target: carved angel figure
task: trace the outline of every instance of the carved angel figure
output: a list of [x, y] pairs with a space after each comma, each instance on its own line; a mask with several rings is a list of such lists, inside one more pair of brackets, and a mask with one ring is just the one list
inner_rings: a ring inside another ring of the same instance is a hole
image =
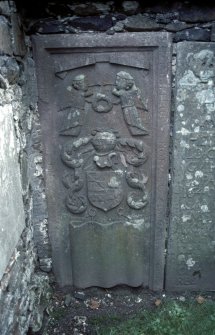
[[143, 127], [142, 121], [139, 115], [137, 108], [138, 107], [146, 111], [146, 109], [144, 105], [140, 94], [140, 90], [136, 86], [133, 77], [127, 72], [122, 71], [118, 72], [116, 76], [115, 87], [112, 92], [116, 96], [120, 97], [124, 118], [132, 135], [146, 135], [148, 134], [147, 130]]
[[72, 83], [72, 87], [70, 87], [71, 92], [71, 96], [72, 104], [73, 105], [66, 107], [70, 109], [66, 119], [60, 132], [61, 135], [77, 136], [80, 134], [81, 128], [83, 121], [84, 115], [83, 117], [85, 105], [85, 98], [90, 96], [93, 93], [89, 90], [86, 76], [82, 74], [81, 74], [74, 77]]

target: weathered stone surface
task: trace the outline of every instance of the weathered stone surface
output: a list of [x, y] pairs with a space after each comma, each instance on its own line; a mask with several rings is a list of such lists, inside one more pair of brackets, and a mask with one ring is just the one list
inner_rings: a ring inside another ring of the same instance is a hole
[[0, 4], [0, 15], [9, 16], [10, 16], [11, 12], [10, 11], [10, 7], [8, 1], [1, 1]]
[[214, 43], [215, 39], [215, 24], [213, 24], [211, 28], [211, 41], [213, 41]]
[[115, 31], [113, 27], [110, 28], [110, 29], [106, 31], [106, 34], [109, 35], [114, 35], [115, 33]]
[[11, 12], [10, 11], [10, 7], [8, 1], [1, 1], [0, 4], [0, 15], [9, 16], [10, 16]]
[[113, 28], [115, 32], [122, 32], [124, 29], [124, 22], [119, 21], [119, 22], [116, 23]]
[[113, 18], [113, 21], [115, 19], [119, 21], [126, 19], [127, 16], [125, 14], [117, 13], [118, 14], [114, 14], [112, 18]]
[[43, 313], [49, 304], [50, 295], [49, 278], [43, 273], [37, 272], [34, 276], [36, 258], [32, 232], [28, 227], [23, 233], [18, 243], [12, 258], [7, 268], [7, 271], [1, 280], [0, 293], [0, 313], [1, 335], [18, 334], [26, 334], [28, 331], [30, 323], [32, 329], [36, 329], [38, 330], [41, 325], [43, 318]]
[[19, 15], [17, 13], [13, 13], [11, 16], [11, 20], [13, 37], [13, 54], [16, 56], [23, 56], [25, 55], [27, 50], [25, 42], [25, 37], [22, 25], [21, 24]]
[[[164, 255], [165, 211], [167, 191], [168, 151], [168, 126], [170, 102], [170, 51], [171, 41], [168, 33], [152, 34], [134, 34], [126, 33], [109, 36], [105, 34], [82, 34], [78, 36], [38, 36], [34, 38], [36, 42], [35, 51], [38, 69], [41, 120], [46, 157], [46, 177], [49, 217], [49, 233], [52, 239], [53, 268], [60, 285], [74, 285], [80, 287], [98, 286], [109, 287], [124, 283], [132, 286], [147, 285], [155, 289], [163, 288]], [[152, 220], [151, 204], [153, 200], [156, 221]], [[49, 112], [54, 120], [51, 127]], [[157, 141], [156, 149], [153, 139]], [[149, 231], [153, 231], [153, 238]]]
[[71, 305], [71, 304], [75, 302], [74, 300], [75, 300], [72, 296], [71, 294], [67, 294], [64, 301], [64, 305], [67, 307]]
[[182, 3], [180, 2], [165, 2], [167, 3], [162, 2], [158, 3], [154, 2], [156, 3], [151, 3], [151, 7], [150, 4], [147, 4], [146, 9], [145, 9], [147, 13], [151, 13], [155, 14], [159, 13], [163, 14], [176, 13], [181, 9], [182, 5]]
[[31, 283], [30, 291], [31, 295], [32, 307], [32, 313], [29, 326], [30, 326], [31, 331], [36, 332], [37, 332], [41, 329], [43, 321], [44, 315], [44, 313], [48, 306], [49, 306], [52, 293], [49, 283], [49, 279], [47, 275], [40, 273], [34, 275], [34, 277]]
[[184, 22], [176, 21], [174, 21], [170, 23], [165, 26], [165, 30], [172, 32], [175, 32], [184, 30], [192, 27], [193, 26], [192, 24], [188, 24]]
[[204, 22], [211, 21], [215, 20], [215, 7], [213, 6], [203, 6], [199, 7], [195, 6], [192, 6], [188, 9], [184, 9], [180, 11], [180, 13], [179, 17], [181, 21], [189, 22], [191, 23], [200, 22]]
[[107, 1], [106, 3], [100, 2], [95, 2], [94, 4], [99, 14], [103, 14], [104, 15], [108, 14], [111, 10], [114, 4], [114, 2], [112, 1]]
[[172, 12], [168, 13], [160, 13], [156, 15], [156, 22], [159, 23], [163, 24], [167, 24], [171, 23], [174, 20], [178, 19], [178, 13], [176, 12]]
[[4, 16], [0, 16], [0, 54], [12, 55], [12, 44], [10, 32], [9, 25], [7, 20]]
[[138, 1], [123, 1], [122, 4], [123, 11], [127, 14], [130, 15], [136, 14], [139, 8], [139, 6], [140, 6]]
[[104, 16], [90, 16], [75, 18], [67, 18], [60, 20], [47, 19], [38, 21], [31, 27], [29, 32], [32, 33], [39, 32], [40, 34], [44, 34], [67, 33], [73, 33], [79, 30], [105, 31], [111, 28], [113, 25], [112, 17], [108, 15]]
[[41, 129], [39, 119], [37, 114], [33, 121], [33, 128], [31, 140], [31, 152], [29, 162], [30, 160], [31, 179], [33, 207], [33, 215], [32, 219], [34, 228], [34, 240], [37, 247], [37, 252], [39, 259], [39, 265], [41, 270], [46, 272], [50, 272], [52, 266], [51, 253], [48, 231], [48, 216], [46, 199], [44, 183], [43, 166], [41, 138]]
[[154, 20], [145, 15], [139, 14], [138, 15], [127, 18], [124, 22], [125, 24], [125, 28], [129, 31], [134, 31], [138, 32], [142, 31], [161, 30], [163, 27], [163, 25], [159, 24]]
[[[34, 247], [32, 241], [32, 234], [27, 233], [26, 229], [22, 235], [13, 254], [9, 264], [8, 263], [7, 271], [1, 280], [0, 295], [0, 314], [1, 334], [4, 335], [19, 333], [17, 334], [25, 334], [28, 329], [31, 310], [34, 306], [34, 302], [30, 296], [30, 287], [31, 275], [34, 271], [35, 265], [35, 256]], [[26, 257], [26, 252], [27, 250], [28, 257]]]
[[2, 277], [11, 256], [15, 248], [25, 224], [23, 205], [22, 200], [22, 193], [20, 179], [20, 172], [18, 164], [18, 158], [16, 150], [16, 141], [14, 133], [14, 127], [12, 109], [11, 105], [7, 104], [0, 107], [0, 179], [1, 183], [0, 194], [0, 229], [1, 233], [0, 238], [0, 278]]
[[69, 5], [69, 7], [73, 12], [75, 15], [80, 16], [91, 16], [108, 14], [110, 12], [112, 3], [111, 1], [110, 1], [106, 3], [92, 2], [88, 2], [80, 4], [73, 5]]
[[60, 20], [48, 19], [40, 20], [34, 23], [29, 29], [29, 33], [32, 34], [36, 33], [45, 34], [67, 33], [72, 33], [76, 31], [70, 24], [70, 23], [72, 19], [68, 18], [70, 19]]
[[21, 176], [22, 186], [23, 193], [27, 194], [29, 187], [30, 178], [29, 177], [28, 160], [28, 156], [26, 152], [24, 151], [21, 156], [20, 163]]
[[0, 73], [5, 80], [6, 80], [7, 84], [12, 85], [13, 85], [18, 81], [20, 73], [20, 69], [18, 64], [16, 60], [13, 58], [5, 56], [0, 56]]
[[74, 292], [74, 293], [73, 295], [75, 299], [82, 300], [82, 301], [86, 299], [86, 296], [84, 292], [80, 291], [81, 292]]
[[106, 15], [108, 16], [102, 17], [96, 16], [79, 18], [73, 19], [71, 22], [71, 26], [75, 28], [77, 28], [81, 30], [88, 30], [101, 31], [105, 31], [111, 28], [112, 26], [113, 25], [111, 16], [110, 16]]
[[167, 289], [172, 290], [215, 290], [214, 254], [215, 243], [214, 239], [215, 227], [214, 223], [215, 207], [214, 203], [215, 193], [214, 173], [215, 161], [215, 92], [214, 88], [215, 66], [215, 43], [194, 43], [184, 42], [178, 44], [177, 51], [176, 98], [176, 104], [174, 132], [174, 146], [172, 180], [172, 201], [167, 263], [166, 281]]
[[177, 42], [184, 41], [182, 40], [189, 41], [204, 41], [202, 42], [210, 41], [210, 31], [207, 29], [200, 28], [198, 27], [194, 27], [196, 28], [192, 28], [177, 32], [174, 37], [174, 41]]
[[[34, 170], [30, 163], [29, 150], [31, 143], [30, 138], [33, 126], [32, 120], [36, 114], [37, 96], [35, 81], [34, 63], [31, 57], [19, 58], [25, 54], [20, 49], [14, 54], [18, 54], [17, 59], [9, 55], [0, 56], [0, 164], [0, 281], [0, 335], [18, 334], [22, 335], [28, 332], [31, 315], [40, 316], [38, 325], [41, 325], [41, 314], [44, 309], [44, 298], [46, 291], [42, 295], [42, 290], [47, 288], [43, 280], [35, 280], [35, 268], [38, 258], [33, 237], [32, 216], [32, 194], [35, 190], [30, 178]], [[8, 21], [0, 16], [1, 53], [12, 54], [10, 38], [14, 41], [18, 38], [19, 49], [26, 42], [23, 35], [16, 36], [17, 26], [9, 30], [8, 22], [13, 22], [12, 17], [16, 11], [13, 1], [0, 1], [0, 9], [9, 10], [1, 13], [8, 16]], [[47, 269], [48, 265], [48, 256], [45, 257], [41, 266]], [[35, 151], [41, 149], [41, 143], [35, 143]], [[40, 229], [41, 235], [45, 235], [45, 225]], [[48, 245], [48, 239], [44, 239], [42, 246]], [[46, 201], [42, 192], [40, 202]]]

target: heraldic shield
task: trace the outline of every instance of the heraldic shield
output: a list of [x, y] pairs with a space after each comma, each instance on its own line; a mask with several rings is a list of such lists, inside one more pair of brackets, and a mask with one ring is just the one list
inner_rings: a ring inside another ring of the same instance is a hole
[[112, 171], [98, 171], [96, 172], [87, 172], [87, 178], [88, 198], [91, 204], [96, 207], [106, 212], [114, 208], [120, 204], [123, 198], [123, 173], [119, 173]]

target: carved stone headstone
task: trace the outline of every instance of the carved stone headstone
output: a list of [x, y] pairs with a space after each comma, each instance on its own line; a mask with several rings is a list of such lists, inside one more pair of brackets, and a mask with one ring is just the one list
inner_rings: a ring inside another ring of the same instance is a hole
[[171, 290], [200, 289], [214, 289], [215, 275], [215, 181], [215, 86], [214, 82], [215, 76], [215, 43], [192, 43], [184, 42], [178, 44], [177, 53], [176, 98], [174, 137], [172, 203], [168, 252], [166, 280], [167, 289]]
[[65, 285], [73, 284], [79, 287], [97, 286], [110, 287], [119, 284], [127, 284], [133, 286], [145, 285], [155, 289], [163, 288], [165, 213], [167, 190], [170, 81], [170, 37], [168, 33], [152, 34], [139, 34], [109, 36], [104, 34], [94, 35], [85, 34], [78, 36], [45, 36], [35, 37], [35, 52], [37, 63], [41, 114], [45, 149], [45, 160], [46, 178], [49, 213], [49, 228], [53, 254], [54, 270], [60, 284]]

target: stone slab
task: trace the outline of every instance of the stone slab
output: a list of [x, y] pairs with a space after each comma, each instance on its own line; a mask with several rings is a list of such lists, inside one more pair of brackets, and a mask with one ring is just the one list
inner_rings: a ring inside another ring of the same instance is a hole
[[155, 30], [153, 31], [161, 30], [164, 26], [165, 25], [156, 22], [156, 21], [145, 15], [139, 14], [138, 14], [127, 18], [125, 21], [125, 28], [129, 31], [139, 31], [139, 32], [144, 31], [148, 31]]
[[4, 16], [0, 16], [0, 54], [12, 55], [12, 44], [11, 37], [10, 33], [9, 24], [7, 20]]
[[206, 6], [206, 5], [201, 7], [195, 6], [191, 6], [188, 8], [181, 9], [179, 17], [181, 21], [183, 21], [191, 23], [203, 22], [214, 21], [215, 19], [215, 10], [214, 5]]
[[7, 16], [7, 17], [10, 16], [11, 12], [10, 6], [8, 1], [1, 1], [0, 4], [0, 15]]
[[92, 286], [110, 287], [119, 284], [134, 286], [144, 285], [156, 290], [163, 288], [164, 257], [168, 174], [168, 148], [169, 132], [171, 36], [167, 33], [154, 34], [126, 33], [119, 36], [109, 36], [105, 34], [83, 34], [79, 36], [59, 35], [34, 37], [34, 49], [37, 66], [41, 121], [43, 130], [44, 152], [49, 219], [49, 232], [51, 239], [54, 271], [61, 286], [74, 285], [82, 288]]
[[185, 41], [201, 41], [205, 42], [210, 41], [211, 33], [209, 29], [204, 28], [194, 27], [195, 28], [191, 28], [176, 32], [175, 36], [174, 37], [174, 42]]
[[122, 4], [122, 8], [124, 12], [128, 15], [132, 15], [136, 13], [138, 11], [140, 4], [139, 6], [139, 2], [135, 1], [123, 1]]
[[18, 14], [17, 13], [13, 13], [11, 16], [11, 20], [13, 37], [13, 54], [16, 56], [25, 56], [27, 49], [25, 42], [24, 30], [21, 24], [20, 18]]
[[215, 25], [213, 22], [211, 29], [211, 41], [214, 42], [215, 40]]
[[10, 105], [5, 105], [0, 107], [0, 186], [0, 250], [0, 279], [1, 279], [19, 239], [25, 224], [25, 219], [22, 200], [21, 179], [16, 150], [16, 140], [14, 134], [13, 113]]
[[166, 279], [166, 289], [171, 290], [215, 290], [215, 284], [215, 181], [214, 177], [215, 161], [215, 89], [214, 85], [215, 67], [215, 43], [202, 43], [180, 42], [177, 47], [177, 64], [175, 102], [174, 147], [173, 157], [171, 218], [170, 222]]

